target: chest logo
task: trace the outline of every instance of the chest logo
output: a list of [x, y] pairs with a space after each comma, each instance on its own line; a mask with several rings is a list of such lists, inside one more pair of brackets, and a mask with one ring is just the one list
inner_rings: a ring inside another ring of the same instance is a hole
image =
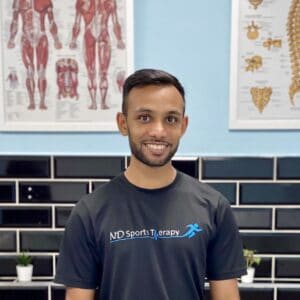
[[152, 229], [130, 230], [121, 230], [110, 232], [110, 243], [121, 242], [121, 241], [141, 239], [152, 239], [156, 241], [163, 239], [175, 239], [173, 238], [189, 239], [194, 237], [203, 230], [197, 223], [196, 223], [186, 225], [187, 229], [182, 233], [177, 229], [168, 229], [162, 230]]

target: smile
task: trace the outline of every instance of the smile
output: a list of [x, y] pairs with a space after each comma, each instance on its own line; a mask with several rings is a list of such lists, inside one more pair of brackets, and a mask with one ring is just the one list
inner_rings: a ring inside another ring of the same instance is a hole
[[164, 143], [145, 143], [146, 148], [152, 152], [152, 153], [157, 155], [162, 154], [167, 147], [168, 147], [168, 144]]

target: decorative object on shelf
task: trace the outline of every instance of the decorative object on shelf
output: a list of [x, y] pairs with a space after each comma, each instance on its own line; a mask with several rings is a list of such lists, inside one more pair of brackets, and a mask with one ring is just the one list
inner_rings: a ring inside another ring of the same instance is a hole
[[17, 259], [17, 263], [16, 267], [17, 273], [17, 280], [20, 282], [29, 282], [32, 280], [33, 266], [31, 262], [32, 262], [32, 260], [31, 256], [23, 252], [23, 253], [18, 256]]
[[247, 275], [241, 276], [241, 281], [244, 283], [252, 283], [254, 279], [255, 273], [255, 265], [257, 266], [260, 264], [261, 260], [261, 258], [260, 257], [256, 257], [254, 256], [255, 252], [255, 250], [247, 249], [243, 249], [244, 258], [245, 258], [247, 266]]

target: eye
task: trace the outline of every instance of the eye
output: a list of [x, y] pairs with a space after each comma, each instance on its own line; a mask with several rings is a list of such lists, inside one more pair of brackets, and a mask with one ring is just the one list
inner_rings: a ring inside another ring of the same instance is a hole
[[148, 115], [141, 115], [137, 118], [142, 122], [145, 123], [150, 121], [150, 116]]
[[166, 119], [167, 123], [169, 124], [173, 124], [178, 122], [178, 118], [174, 116], [168, 116]]

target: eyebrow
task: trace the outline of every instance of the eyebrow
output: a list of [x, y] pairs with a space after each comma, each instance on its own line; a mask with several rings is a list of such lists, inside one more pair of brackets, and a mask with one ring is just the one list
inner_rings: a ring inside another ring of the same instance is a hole
[[[149, 109], [143, 108], [139, 108], [141, 109], [138, 109], [134, 112], [137, 113], [151, 113], [154, 111]], [[182, 112], [180, 112], [176, 110], [171, 110], [173, 111], [169, 111], [165, 114], [168, 114], [180, 116], [182, 115]]]

